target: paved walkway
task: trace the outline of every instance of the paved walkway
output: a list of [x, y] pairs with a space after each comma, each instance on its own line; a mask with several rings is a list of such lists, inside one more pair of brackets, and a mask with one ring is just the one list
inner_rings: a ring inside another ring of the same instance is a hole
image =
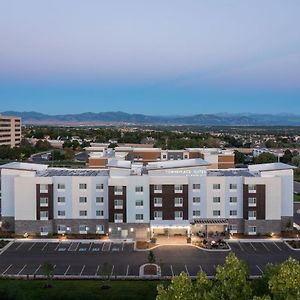
[[157, 239], [156, 243], [162, 245], [172, 245], [170, 244], [182, 245], [187, 244], [187, 238], [184, 236], [169, 236], [171, 237], [165, 236], [158, 236]]

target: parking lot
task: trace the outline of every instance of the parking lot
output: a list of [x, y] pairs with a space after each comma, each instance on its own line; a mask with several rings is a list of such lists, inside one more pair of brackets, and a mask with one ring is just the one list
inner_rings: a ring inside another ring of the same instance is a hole
[[[14, 242], [5, 252], [0, 255], [0, 276], [7, 276], [15, 275], [22, 276], [38, 276], [43, 275], [42, 270], [42, 264], [49, 261], [54, 267], [54, 275], [58, 277], [73, 278], [94, 278], [97, 276], [103, 275], [101, 271], [104, 264], [108, 265], [110, 274], [112, 278], [131, 278], [139, 276], [139, 269], [142, 264], [147, 263], [147, 258], [148, 252], [134, 251], [134, 244], [123, 242], [73, 242], [65, 241], [60, 243], [46, 242], [26, 242]], [[223, 263], [229, 252], [214, 252], [204, 251], [197, 248], [186, 245], [178, 246], [162, 246], [155, 249], [154, 252], [156, 258], [156, 262], [161, 266], [162, 276], [169, 277], [185, 272], [191, 276], [197, 276], [199, 271], [204, 271], [209, 276], [215, 276], [217, 265]], [[238, 242], [234, 241], [229, 243], [233, 252], [248, 263], [251, 276], [260, 276], [262, 273], [267, 263], [271, 262], [275, 263], [282, 262], [290, 256], [300, 259], [300, 253], [292, 250], [282, 242]]]

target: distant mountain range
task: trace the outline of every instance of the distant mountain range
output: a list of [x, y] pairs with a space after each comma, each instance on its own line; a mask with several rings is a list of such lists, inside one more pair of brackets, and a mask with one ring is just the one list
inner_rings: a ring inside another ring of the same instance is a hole
[[52, 115], [44, 114], [36, 112], [26, 112], [6, 111], [1, 113], [3, 115], [16, 116], [20, 116], [24, 124], [65, 125], [89, 125], [112, 124], [161, 125], [176, 125], [231, 126], [300, 126], [300, 115], [286, 114], [255, 114], [247, 113], [231, 114], [227, 113], [213, 114], [199, 114], [187, 116], [155, 116], [140, 114], [131, 114], [123, 112], [101, 112], [97, 113], [89, 112], [78, 114]]

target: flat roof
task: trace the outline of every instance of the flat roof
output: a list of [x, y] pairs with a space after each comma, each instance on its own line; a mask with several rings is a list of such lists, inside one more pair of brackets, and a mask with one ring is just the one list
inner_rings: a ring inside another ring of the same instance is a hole
[[131, 169], [131, 165], [132, 165], [131, 161], [123, 160], [114, 159], [110, 161], [109, 161], [107, 165], [107, 167], [116, 168], [120, 168]]
[[0, 166], [1, 169], [12, 169], [19, 170], [36, 171], [43, 170], [48, 168], [48, 165], [44, 164], [40, 164], [21, 162], [12, 162]]
[[248, 177], [254, 177], [256, 176], [247, 169], [229, 169], [227, 170], [208, 170], [207, 172], [207, 176], [227, 176], [231, 177], [235, 176]]
[[253, 165], [249, 165], [248, 167], [250, 171], [272, 171], [281, 170], [296, 169], [297, 167], [288, 164], [280, 163], [282, 162], [277, 162], [277, 163], [259, 164]]
[[103, 169], [99, 170], [93, 169], [65, 169], [53, 168], [49, 168], [49, 169], [42, 171], [37, 172], [37, 176], [40, 177], [45, 177], [64, 176], [108, 176], [109, 174], [109, 170]]
[[146, 167], [149, 170], [165, 169], [174, 168], [195, 167], [200, 166], [208, 166], [211, 164], [206, 161], [200, 158], [198, 158], [196, 159], [174, 160], [165, 161], [153, 162], [149, 162]]

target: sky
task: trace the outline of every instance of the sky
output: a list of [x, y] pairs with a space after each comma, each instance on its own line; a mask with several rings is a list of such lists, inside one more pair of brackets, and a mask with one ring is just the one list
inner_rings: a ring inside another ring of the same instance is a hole
[[25, 0], [0, 1], [0, 111], [14, 110], [19, 111], [36, 111], [50, 114], [111, 111], [164, 115], [168, 114], [175, 115], [224, 112], [233, 113], [251, 112], [256, 113], [300, 113], [300, 0], [246, 0], [242, 1], [230, 0], [154, 0], [150, 1], [138, 0], [85, 0]]

